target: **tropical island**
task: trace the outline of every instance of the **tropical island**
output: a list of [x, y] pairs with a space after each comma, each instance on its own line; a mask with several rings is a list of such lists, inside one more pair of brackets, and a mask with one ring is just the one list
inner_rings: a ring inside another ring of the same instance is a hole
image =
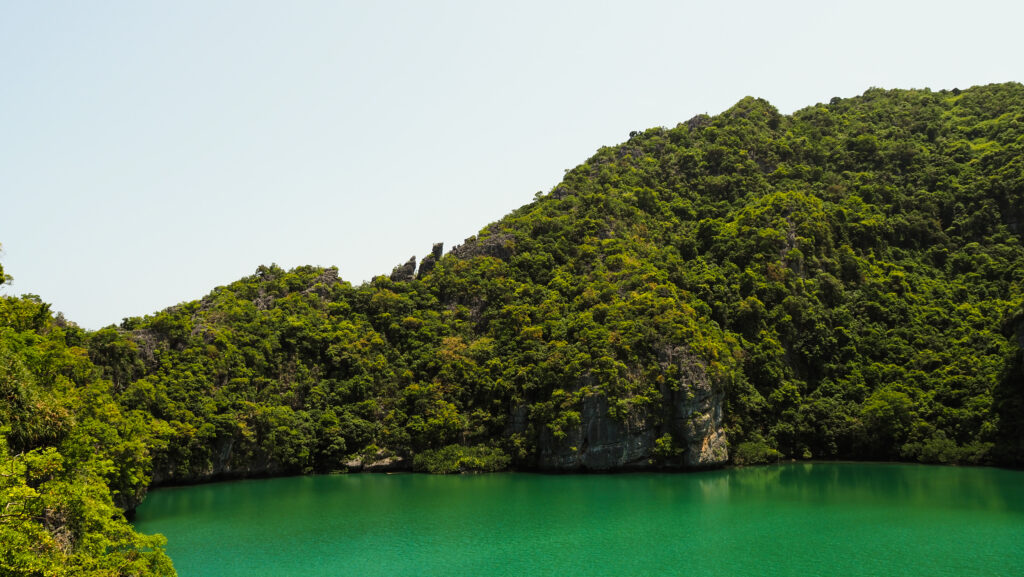
[[1024, 85], [1011, 83], [956, 90], [871, 90], [783, 115], [767, 102], [749, 96], [717, 116], [699, 115], [676, 126], [633, 132], [623, 144], [602, 148], [551, 189], [446, 253], [440, 245], [359, 287], [345, 281], [336, 268], [261, 266], [253, 275], [157, 313], [95, 331], [83, 330], [34, 295], [0, 298], [0, 573], [15, 575], [172, 575], [160, 538], [138, 534], [125, 519], [151, 487], [232, 478], [342, 472], [407, 470], [434, 473], [515, 470], [565, 471], [682, 470], [794, 460], [873, 460], [1018, 467], [1024, 464], [1024, 242]]

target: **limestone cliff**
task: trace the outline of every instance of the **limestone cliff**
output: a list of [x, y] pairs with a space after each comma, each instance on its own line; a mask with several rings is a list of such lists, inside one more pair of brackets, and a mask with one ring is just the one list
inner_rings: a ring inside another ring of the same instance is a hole
[[727, 443], [723, 423], [724, 389], [710, 379], [702, 364], [685, 355], [679, 363], [684, 370], [683, 380], [670, 387], [664, 387], [662, 394], [666, 402], [654, 408], [637, 407], [623, 417], [611, 415], [606, 397], [598, 393], [584, 396], [580, 408], [580, 424], [568, 430], [561, 439], [545, 426], [539, 430], [537, 466], [544, 470], [567, 471], [603, 471], [660, 466], [675, 468], [696, 468], [723, 465], [728, 461]]

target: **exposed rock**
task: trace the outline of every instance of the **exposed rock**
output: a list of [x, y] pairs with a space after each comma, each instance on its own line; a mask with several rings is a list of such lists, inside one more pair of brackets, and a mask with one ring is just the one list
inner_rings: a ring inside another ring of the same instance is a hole
[[639, 412], [629, 415], [623, 422], [609, 416], [607, 400], [601, 394], [585, 397], [580, 411], [582, 424], [567, 432], [566, 436], [559, 440], [545, 427], [540, 430], [538, 466], [543, 469], [568, 470], [606, 470], [649, 466], [649, 460], [656, 436], [655, 427], [649, 426], [646, 414]]
[[711, 117], [706, 114], [700, 114], [691, 118], [685, 123], [691, 131], [697, 131], [711, 124], [712, 122]]
[[243, 450], [241, 455], [235, 449], [236, 440], [233, 436], [218, 437], [213, 443], [209, 460], [204, 468], [193, 468], [187, 471], [178, 469], [173, 463], [154, 463], [151, 486], [206, 482], [222, 479], [272, 476], [285, 473], [286, 468], [265, 456], [254, 458]]
[[466, 240], [464, 244], [453, 248], [451, 254], [461, 259], [468, 259], [477, 256], [488, 256], [506, 260], [510, 258], [514, 251], [514, 237], [508, 233], [495, 233], [480, 238], [472, 237]]
[[405, 282], [412, 281], [415, 277], [416, 267], [417, 261], [415, 256], [413, 256], [403, 265], [396, 266], [391, 273], [390, 278], [393, 282]]
[[[610, 416], [607, 399], [598, 393], [583, 398], [580, 409], [580, 425], [568, 431], [564, 438], [558, 439], [545, 426], [540, 432], [538, 440], [538, 466], [542, 469], [565, 471], [580, 470], [601, 471], [651, 467], [655, 461], [655, 441], [667, 433], [671, 435], [677, 450], [676, 456], [662, 459], [661, 464], [672, 467], [707, 467], [726, 464], [728, 457], [722, 410], [724, 391], [710, 380], [702, 364], [694, 358], [677, 350], [673, 359], [671, 354], [668, 360], [682, 368], [683, 379], [676, 387], [662, 391], [666, 401], [667, 414], [654, 414], [647, 408], [636, 408], [623, 419]], [[510, 428], [525, 427], [525, 415], [515, 411], [510, 420]]]
[[376, 473], [407, 471], [411, 470], [411, 462], [401, 456], [393, 455], [369, 463], [365, 463], [359, 459], [354, 459], [345, 463], [348, 472], [378, 472]]
[[727, 441], [723, 425], [723, 411], [724, 391], [710, 388], [692, 389], [684, 393], [680, 391], [675, 393], [672, 404], [674, 414], [670, 424], [670, 431], [674, 438], [685, 440], [685, 445], [682, 455], [682, 464], [689, 467], [703, 467], [724, 464], [728, 461]]
[[316, 294], [323, 298], [327, 298], [330, 294], [330, 286], [342, 282], [336, 267], [329, 267], [324, 270], [312, 283], [308, 288], [303, 291], [303, 294]]
[[420, 264], [418, 275], [421, 278], [431, 272], [435, 266], [437, 261], [439, 261], [443, 254], [443, 243], [435, 243], [432, 248], [432, 252], [425, 257], [423, 259]]

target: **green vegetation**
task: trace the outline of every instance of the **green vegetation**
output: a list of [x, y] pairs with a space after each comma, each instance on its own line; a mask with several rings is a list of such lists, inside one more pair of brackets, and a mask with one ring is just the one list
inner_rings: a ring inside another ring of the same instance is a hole
[[80, 329], [51, 316], [49, 307], [34, 297], [0, 299], [0, 533], [0, 575], [58, 575], [77, 576], [173, 575], [170, 561], [162, 551], [163, 537], [148, 537], [133, 532], [122, 511], [138, 503], [149, 484], [151, 437], [145, 420], [139, 413], [122, 409], [114, 399], [109, 382], [100, 378], [100, 370], [90, 362], [84, 344], [88, 336]]
[[507, 468], [511, 459], [498, 448], [480, 446], [468, 447], [460, 445], [450, 445], [437, 450], [426, 450], [416, 455], [414, 461], [414, 470], [437, 474], [441, 474], [461, 472], [490, 472], [503, 470]]
[[[420, 471], [447, 472], [535, 466], [545, 444], [567, 441], [582, 422], [586, 398], [606, 399], [608, 416], [627, 424], [644, 414], [658, 423], [671, 396], [685, 393], [697, 370], [723, 395], [725, 427], [734, 463], [760, 463], [788, 459], [876, 459], [947, 463], [1024, 464], [1024, 378], [1022, 374], [1024, 251], [1024, 86], [1013, 83], [942, 92], [871, 89], [858, 98], [831, 100], [784, 117], [762, 99], [746, 98], [717, 117], [698, 116], [681, 125], [635, 133], [622, 145], [601, 149], [545, 195], [489, 226], [447, 255], [431, 254], [416, 277], [407, 267], [358, 287], [340, 280], [336, 269], [266, 267], [201, 299], [91, 333], [80, 331], [33, 298], [5, 299], [0, 312], [0, 420], [6, 439], [0, 477], [8, 510], [24, 512], [0, 519], [0, 563], [29, 575], [28, 558], [134, 563], [124, 574], [168, 571], [157, 541], [130, 533], [116, 510], [138, 504], [150, 484], [235, 476], [336, 471], [353, 459], [367, 464], [384, 455], [404, 460]], [[682, 451], [673, 436], [660, 429], [650, 451], [653, 463], [671, 463]]]

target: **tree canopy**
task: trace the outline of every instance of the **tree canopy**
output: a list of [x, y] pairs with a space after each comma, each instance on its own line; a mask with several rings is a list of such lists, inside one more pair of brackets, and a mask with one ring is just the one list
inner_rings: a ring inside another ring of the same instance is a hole
[[[538, 467], [545, 446], [569, 442], [594, 406], [622, 423], [666, 421], [671, 397], [693, 395], [687, 384], [701, 379], [720, 392], [730, 462], [748, 464], [787, 459], [877, 459], [941, 463], [1024, 464], [1024, 387], [1022, 377], [1024, 250], [1024, 85], [1010, 83], [949, 91], [871, 89], [856, 98], [830, 100], [784, 116], [763, 99], [745, 98], [718, 116], [699, 116], [673, 127], [634, 132], [623, 144], [602, 148], [550, 190], [445, 254], [436, 245], [415, 271], [416, 258], [358, 287], [344, 281], [335, 268], [262, 266], [251, 276], [215, 289], [203, 298], [93, 332], [80, 330], [33, 296], [0, 300], [0, 473], [0, 565], [13, 574], [39, 574], [54, 563], [75, 574], [165, 574], [172, 571], [157, 539], [132, 533], [120, 513], [141, 501], [150, 485], [237, 476], [343, 471], [368, 465], [440, 472]], [[652, 438], [650, 466], [675, 466], [683, 448], [674, 432], [660, 427]]]

